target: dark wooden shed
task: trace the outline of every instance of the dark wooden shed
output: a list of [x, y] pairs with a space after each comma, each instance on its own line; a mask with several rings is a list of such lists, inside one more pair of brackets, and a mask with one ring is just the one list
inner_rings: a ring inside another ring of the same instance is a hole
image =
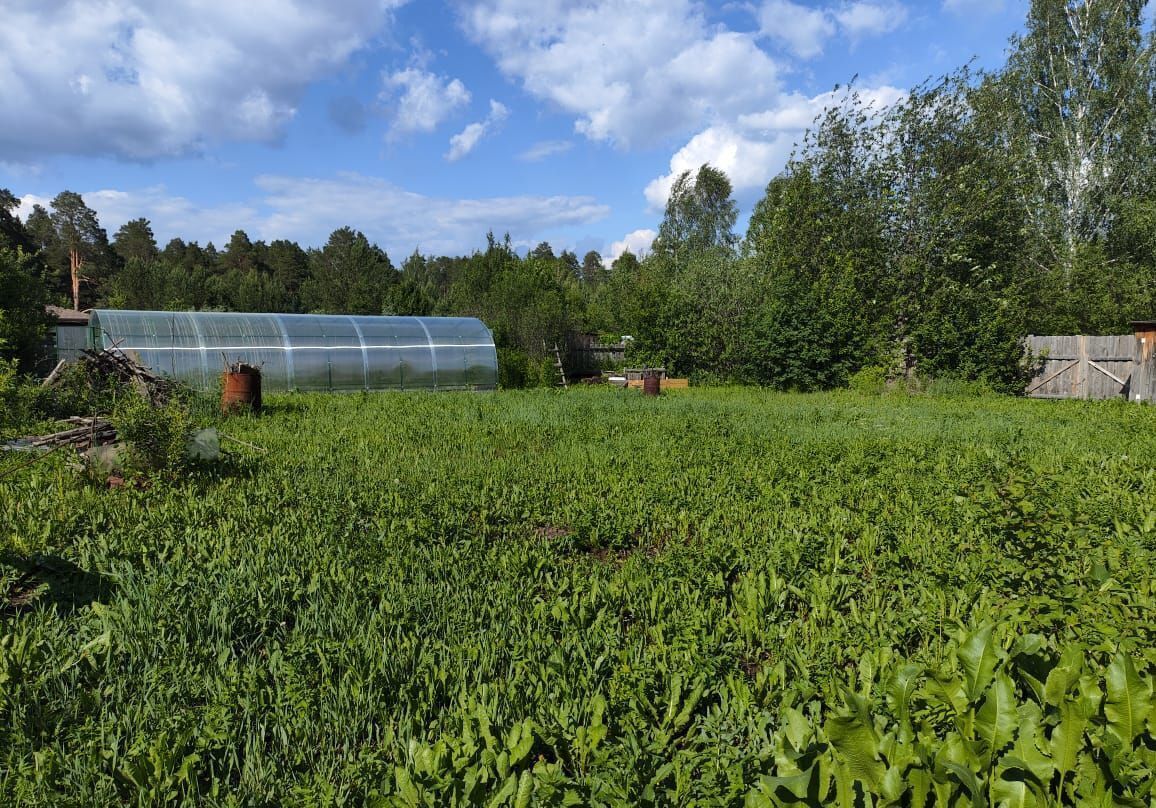
[[48, 306], [47, 311], [55, 320], [53, 335], [53, 344], [56, 360], [72, 361], [78, 358], [82, 350], [91, 345], [89, 328], [90, 316], [88, 312], [66, 309], [56, 306]]

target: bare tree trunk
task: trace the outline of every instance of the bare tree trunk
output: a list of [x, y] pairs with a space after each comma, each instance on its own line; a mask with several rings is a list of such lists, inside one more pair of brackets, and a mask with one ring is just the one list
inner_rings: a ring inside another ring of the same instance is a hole
[[80, 274], [83, 262], [78, 251], [74, 249], [70, 249], [69, 253], [70, 261], [70, 275], [73, 306], [73, 310], [80, 310], [80, 303], [79, 296], [81, 275]]

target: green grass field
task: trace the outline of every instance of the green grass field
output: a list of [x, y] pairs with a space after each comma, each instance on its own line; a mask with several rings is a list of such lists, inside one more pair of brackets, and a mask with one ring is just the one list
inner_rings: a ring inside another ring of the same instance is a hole
[[1156, 408], [1128, 404], [695, 390], [651, 400], [630, 391], [274, 396], [265, 415], [222, 422], [222, 430], [269, 452], [230, 445], [231, 461], [178, 482], [115, 490], [85, 483], [57, 457], [0, 478], [0, 571], [0, 805], [786, 805], [1150, 804], [1156, 744], [1152, 702], [1156, 663]]

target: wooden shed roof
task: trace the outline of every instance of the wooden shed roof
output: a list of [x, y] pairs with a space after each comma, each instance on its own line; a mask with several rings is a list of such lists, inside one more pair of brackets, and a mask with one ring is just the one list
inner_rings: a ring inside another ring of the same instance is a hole
[[89, 324], [90, 316], [89, 312], [73, 310], [51, 305], [45, 309], [57, 320], [58, 324], [69, 325], [79, 325], [86, 326]]

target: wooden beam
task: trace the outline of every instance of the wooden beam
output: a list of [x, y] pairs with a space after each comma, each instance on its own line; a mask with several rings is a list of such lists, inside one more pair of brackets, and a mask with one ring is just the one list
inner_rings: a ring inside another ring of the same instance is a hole
[[[1135, 356], [1093, 356], [1089, 358], [1094, 361], [1105, 362], [1131, 362], [1135, 361]], [[1050, 362], [1079, 360], [1078, 356], [1070, 355], [1050, 355], [1044, 358]]]
[[1096, 370], [1097, 370], [1115, 381], [1122, 386], [1125, 386], [1126, 382], [1100, 365], [1095, 361], [1089, 361], [1089, 365]]
[[1030, 395], [1035, 390], [1045, 385], [1072, 368], [1079, 364], [1079, 359], [1071, 362], [1041, 381], [1033, 385], [1027, 389], [1026, 393]]
[[1072, 391], [1073, 397], [1086, 398], [1091, 398], [1090, 371], [1088, 365], [1087, 335], [1081, 335], [1078, 337], [1079, 343], [1079, 369], [1077, 373], [1077, 379]]

